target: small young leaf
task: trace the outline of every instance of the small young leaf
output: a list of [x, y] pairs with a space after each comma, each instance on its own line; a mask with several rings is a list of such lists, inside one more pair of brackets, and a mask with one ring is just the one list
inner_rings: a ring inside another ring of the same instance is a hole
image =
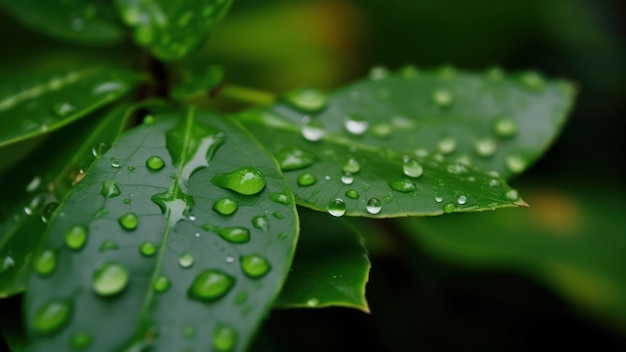
[[44, 145], [39, 148], [12, 171], [0, 178], [0, 183], [15, 185], [6, 189], [0, 207], [0, 298], [6, 297], [22, 292], [25, 288], [30, 272], [33, 253], [43, 237], [46, 224], [59, 202], [69, 190], [73, 183], [77, 182], [84, 176], [84, 172], [94, 159], [101, 156], [119, 135], [123, 129], [127, 105], [123, 104], [115, 108], [99, 113], [92, 119], [87, 119], [76, 124], [72, 130], [61, 130], [51, 136]]
[[225, 15], [234, 0], [183, 0], [179, 1], [161, 0], [116, 0], [117, 7], [122, 18], [126, 24], [134, 28], [135, 41], [141, 46], [148, 47], [156, 57], [166, 61], [172, 61], [181, 59], [197, 49], [203, 42], [211, 26]]
[[137, 75], [129, 71], [110, 67], [93, 67], [89, 68], [42, 74], [20, 73], [12, 77], [5, 77], [0, 84], [0, 123], [3, 127], [0, 131], [0, 147], [50, 132], [86, 115], [95, 110], [118, 99], [129, 91], [138, 81]]
[[107, 0], [75, 0], [71, 1], [57, 0], [22, 0], [18, 1], [8, 0], [0, 0], [0, 5], [16, 17], [26, 25], [43, 33], [57, 38], [91, 45], [96, 44], [113, 44], [121, 41], [125, 35], [123, 27], [119, 23], [113, 6]]
[[323, 214], [312, 212], [302, 208], [299, 212], [301, 224], [301, 233], [293, 265], [283, 289], [274, 306], [276, 308], [319, 308], [333, 306], [340, 306], [358, 309], [369, 313], [369, 309], [365, 296], [365, 287], [368, 277], [370, 266], [366, 250], [363, 245], [361, 235], [357, 232], [342, 219], [335, 219]]
[[[52, 252], [57, 263], [48, 275], [32, 275], [26, 299], [26, 320], [34, 351], [63, 350], [76, 336], [88, 338], [92, 350], [142, 350], [148, 347], [155, 351], [194, 350], [245, 350], [258, 325], [271, 306], [288, 271], [297, 237], [297, 222], [294, 200], [274, 160], [246, 133], [220, 115], [190, 109], [187, 113], [179, 112], [158, 116], [128, 133], [87, 171], [86, 176], [65, 199], [50, 224], [47, 239], [41, 253]], [[111, 160], [118, 161], [117, 167], [112, 166]]]

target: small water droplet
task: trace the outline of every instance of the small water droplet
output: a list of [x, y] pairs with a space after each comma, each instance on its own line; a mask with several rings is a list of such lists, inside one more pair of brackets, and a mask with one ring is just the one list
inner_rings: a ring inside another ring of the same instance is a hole
[[121, 162], [117, 159], [112, 159], [111, 164], [112, 167], [115, 168], [119, 168], [121, 166]]
[[474, 146], [474, 149], [477, 154], [482, 157], [489, 157], [493, 155], [496, 151], [497, 147], [497, 144], [495, 140], [491, 138], [482, 138], [478, 140], [477, 140]]
[[328, 95], [320, 90], [307, 88], [290, 91], [283, 96], [283, 98], [289, 105], [303, 112], [308, 113], [317, 112], [325, 108], [328, 102]]
[[453, 102], [453, 98], [452, 94], [449, 90], [443, 89], [438, 89], [433, 92], [432, 98], [433, 100], [439, 107], [444, 108], [451, 106]]
[[387, 68], [382, 66], [375, 66], [370, 69], [369, 74], [369, 79], [375, 81], [383, 80], [389, 76], [389, 72]]
[[520, 81], [522, 82], [523, 86], [532, 91], [536, 91], [540, 90], [544, 87], [545, 83], [545, 82], [542, 76], [537, 73], [533, 72], [529, 72], [520, 76]]
[[215, 301], [223, 296], [231, 290], [235, 283], [235, 279], [231, 276], [217, 269], [208, 269], [199, 273], [194, 279], [189, 289], [188, 293], [191, 298], [202, 301]]
[[309, 172], [305, 172], [305, 173], [300, 174], [297, 179], [297, 181], [298, 185], [303, 187], [310, 186], [316, 183], [317, 179], [316, 178], [313, 174]]
[[259, 193], [265, 188], [266, 182], [265, 178], [262, 172], [255, 168], [245, 167], [247, 168], [241, 168], [229, 173], [216, 175], [210, 180], [214, 185], [231, 190], [244, 195], [253, 195]]
[[65, 117], [69, 115], [77, 110], [77, 108], [71, 104], [67, 102], [63, 102], [59, 103], [55, 103], [53, 106], [53, 111], [57, 116], [61, 117]]
[[341, 177], [341, 181], [342, 183], [347, 185], [352, 184], [354, 180], [354, 176], [352, 174], [348, 173], [344, 173]]
[[518, 126], [517, 122], [513, 119], [509, 117], [503, 117], [496, 119], [493, 123], [493, 131], [496, 136], [503, 138], [511, 138], [516, 136], [518, 132]]
[[408, 193], [412, 192], [416, 190], [416, 188], [415, 184], [411, 181], [407, 179], [398, 179], [388, 183], [390, 187], [391, 188], [396, 191], [404, 193]]
[[437, 145], [439, 151], [444, 154], [449, 154], [453, 153], [456, 149], [457, 145], [457, 143], [455, 139], [451, 137], [447, 137], [440, 139]]
[[350, 133], [354, 135], [361, 135], [366, 132], [369, 126], [369, 122], [362, 117], [361, 115], [351, 114], [344, 122], [345, 129]]
[[252, 218], [252, 223], [254, 227], [258, 229], [265, 230], [269, 229], [269, 223], [268, 218], [264, 215], [259, 215], [261, 216], [256, 216]]
[[354, 158], [350, 158], [343, 164], [342, 168], [343, 172], [347, 173], [354, 174], [358, 173], [361, 169], [361, 166], [359, 162]]
[[293, 147], [283, 149], [276, 154], [276, 158], [279, 163], [281, 170], [286, 171], [301, 169], [309, 166], [313, 164], [316, 160], [316, 156], [312, 153], [302, 149]]
[[164, 160], [157, 156], [151, 156], [151, 157], [147, 159], [146, 164], [149, 169], [155, 171], [162, 169], [165, 165]]
[[156, 248], [155, 244], [154, 244], [150, 242], [145, 242], [140, 245], [139, 249], [141, 254], [148, 257], [153, 256], [156, 252], [157, 248]]
[[101, 157], [109, 148], [109, 145], [106, 143], [102, 142], [92, 147], [92, 155], [97, 158], [97, 157]]
[[230, 215], [234, 213], [238, 208], [238, 206], [236, 202], [231, 198], [227, 197], [217, 200], [213, 205], [213, 210], [223, 215]]
[[155, 117], [152, 115], [146, 115], [143, 120], [143, 124], [146, 125], [153, 125], [155, 122]]
[[67, 247], [75, 251], [79, 250], [83, 248], [87, 240], [88, 232], [87, 228], [83, 225], [74, 225], [67, 230], [64, 237], [64, 240]]
[[161, 275], [155, 279], [152, 286], [155, 292], [161, 293], [166, 292], [169, 288], [171, 284], [169, 279], [166, 277], [162, 275]]
[[115, 242], [111, 240], [107, 240], [103, 242], [99, 248], [99, 252], [103, 252], [111, 250], [115, 250], [119, 248], [118, 244]]
[[257, 254], [249, 254], [240, 257], [240, 260], [243, 272], [249, 277], [254, 278], [259, 278], [264, 276], [270, 271], [271, 267], [268, 261], [263, 257]]
[[518, 191], [514, 189], [511, 189], [506, 192], [505, 196], [508, 200], [515, 201], [519, 200], [519, 193]]
[[301, 131], [301, 135], [307, 140], [312, 142], [316, 142], [321, 140], [324, 136], [325, 134], [324, 130], [320, 127], [310, 125], [306, 125], [302, 127]]
[[72, 312], [72, 306], [70, 302], [56, 299], [49, 302], [40, 307], [34, 314], [34, 327], [37, 332], [44, 335], [48, 335], [58, 331], [68, 322]]
[[441, 203], [443, 201], [443, 197], [439, 196], [437, 196], [436, 195], [435, 200], [437, 203]]
[[367, 212], [371, 214], [379, 214], [382, 209], [382, 205], [380, 200], [376, 198], [372, 198], [368, 200], [366, 208]]
[[115, 180], [109, 179], [102, 181], [101, 195], [106, 198], [111, 198], [119, 196], [121, 192]]
[[443, 207], [443, 209], [444, 213], [449, 213], [453, 212], [456, 208], [455, 204], [451, 202], [450, 203], [446, 203]]
[[457, 199], [457, 203], [461, 205], [464, 205], [465, 204], [467, 199], [466, 196], [462, 195]]
[[328, 207], [328, 213], [332, 215], [332, 216], [339, 217], [343, 216], [346, 212], [346, 206], [343, 200], [339, 198], [336, 199], [332, 201], [331, 201]]
[[73, 334], [70, 338], [69, 344], [72, 349], [75, 350], [82, 350], [86, 349], [91, 346], [93, 342], [93, 338], [92, 337], [89, 333], [85, 332], [78, 332]]
[[138, 226], [138, 218], [136, 214], [132, 213], [126, 213], [118, 218], [118, 222], [123, 229], [130, 231], [135, 230]]
[[188, 216], [188, 220], [193, 222], [194, 221], [197, 219], [195, 215], [191, 214]]
[[57, 208], [59, 204], [60, 203], [54, 202], [47, 204], [43, 207], [41, 214], [41, 220], [45, 223], [49, 222], [48, 221], [52, 216], [54, 212]]
[[213, 334], [212, 339], [212, 347], [214, 351], [221, 352], [229, 352], [234, 350], [237, 344], [238, 337], [236, 331], [232, 328], [228, 326], [222, 324], [218, 324]]
[[318, 306], [319, 302], [319, 300], [315, 298], [312, 298], [307, 300], [307, 306], [310, 307], [314, 307]]
[[423, 168], [421, 164], [416, 160], [411, 159], [411, 160], [406, 161], [403, 165], [403, 172], [406, 176], [414, 178], [416, 178], [420, 177], [423, 173]]
[[225, 259], [226, 262], [229, 263], [229, 264], [234, 262], [235, 258], [232, 256], [227, 256]]
[[125, 198], [124, 200], [123, 198], [123, 203], [125, 204], [129, 204], [131, 203], [131, 199], [129, 198]]
[[284, 219], [284, 215], [280, 212], [274, 212], [272, 215], [277, 219]]
[[527, 165], [526, 161], [520, 156], [518, 155], [513, 154], [507, 156], [505, 161], [507, 169], [511, 172], [514, 173], [520, 173], [526, 169]]
[[389, 138], [392, 134], [393, 133], [393, 129], [391, 125], [386, 123], [380, 123], [372, 126], [371, 130], [374, 136], [378, 138], [383, 139]]
[[278, 193], [274, 192], [275, 193], [270, 194], [270, 200], [272, 200], [274, 202], [287, 205], [288, 203], [289, 205], [289, 199], [287, 195], [282, 193]]
[[346, 196], [352, 199], [358, 199], [360, 196], [358, 192], [356, 190], [350, 189], [351, 190], [347, 190], [345, 193]]
[[227, 228], [222, 228], [214, 230], [221, 238], [229, 242], [234, 243], [247, 243], [250, 239], [250, 232], [247, 228], [243, 227], [225, 227]]
[[48, 276], [53, 273], [56, 267], [57, 263], [57, 253], [51, 249], [47, 249], [42, 251], [35, 262], [35, 271], [41, 276]]
[[120, 264], [112, 262], [106, 262], [94, 272], [92, 279], [92, 288], [98, 295], [106, 297], [115, 295], [121, 292], [128, 285], [129, 279], [129, 272], [125, 267]]
[[178, 261], [180, 266], [184, 268], [188, 268], [192, 266], [194, 263], [195, 261], [194, 256], [187, 252], [185, 252], [180, 256]]

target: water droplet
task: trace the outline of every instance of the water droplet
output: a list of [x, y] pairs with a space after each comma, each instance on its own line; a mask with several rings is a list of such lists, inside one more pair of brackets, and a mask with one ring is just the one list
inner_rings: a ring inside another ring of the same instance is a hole
[[520, 80], [524, 86], [525, 87], [532, 91], [536, 91], [540, 90], [544, 87], [545, 83], [545, 82], [542, 76], [537, 73], [533, 72], [529, 72], [520, 76]]
[[283, 149], [276, 154], [276, 158], [280, 166], [282, 171], [288, 171], [300, 169], [307, 167], [313, 164], [316, 160], [316, 156], [312, 153], [299, 148], [293, 147]]
[[270, 200], [272, 200], [274, 202], [287, 205], [288, 203], [289, 205], [289, 199], [287, 195], [282, 193], [277, 193], [275, 192], [270, 195]]
[[312, 298], [307, 300], [307, 306], [310, 307], [314, 307], [318, 306], [319, 302], [319, 300], [315, 298]]
[[354, 158], [350, 158], [343, 164], [342, 168], [343, 172], [347, 173], [354, 174], [358, 173], [361, 169], [361, 166], [359, 162]]
[[115, 168], [119, 168], [121, 165], [120, 161], [117, 159], [112, 159], [111, 164], [112, 167]]
[[57, 263], [57, 253], [50, 249], [46, 249], [39, 255], [35, 263], [35, 271], [41, 276], [47, 276], [53, 273], [56, 267]]
[[164, 160], [157, 156], [151, 156], [151, 157], [147, 159], [146, 164], [149, 169], [155, 171], [162, 169], [165, 165]]
[[41, 184], [41, 177], [37, 176], [36, 176], [27, 184], [26, 188], [25, 188], [28, 193], [32, 193], [36, 191], [39, 187]]
[[457, 203], [460, 205], [464, 205], [465, 204], [467, 199], [466, 196], [462, 195], [457, 199]]
[[433, 100], [439, 107], [444, 108], [449, 107], [453, 102], [453, 98], [452, 94], [449, 90], [443, 89], [438, 89], [433, 92], [432, 98]]
[[194, 263], [195, 261], [194, 256], [187, 252], [185, 252], [180, 256], [178, 261], [180, 266], [184, 268], [188, 268], [192, 266]]
[[237, 344], [238, 337], [236, 331], [232, 328], [228, 326], [222, 324], [218, 324], [213, 334], [212, 339], [212, 347], [214, 351], [221, 352], [229, 352], [234, 350]]
[[408, 193], [412, 192], [416, 190], [416, 188], [415, 184], [411, 181], [407, 179], [399, 179], [388, 183], [390, 187], [391, 188], [396, 191], [404, 193]]
[[103, 242], [99, 248], [99, 252], [104, 252], [110, 250], [115, 250], [119, 248], [118, 244], [115, 242], [111, 240], [107, 240]]
[[280, 212], [274, 212], [272, 215], [277, 219], [284, 219], [284, 215]]
[[443, 201], [443, 197], [439, 196], [437, 196], [436, 195], [435, 200], [437, 203], [441, 203]]
[[256, 168], [242, 168], [226, 174], [222, 174], [214, 176], [211, 181], [215, 185], [224, 188], [229, 189], [244, 195], [253, 195], [262, 191], [266, 184], [265, 178], [262, 172]]
[[86, 349], [91, 346], [93, 342], [93, 338], [92, 337], [89, 333], [83, 332], [78, 332], [73, 334], [70, 338], [69, 344], [72, 349], [75, 350], [82, 350]]
[[288, 104], [301, 111], [307, 113], [317, 112], [325, 108], [328, 102], [328, 94], [316, 89], [305, 88], [291, 91], [285, 94], [283, 98]]
[[361, 135], [366, 132], [369, 126], [369, 122], [359, 115], [353, 114], [348, 117], [349, 118], [345, 120], [344, 125], [348, 132], [354, 135]]
[[416, 160], [410, 159], [412, 160], [409, 160], [403, 164], [403, 172], [406, 176], [414, 178], [416, 178], [420, 177], [423, 173], [423, 168], [420, 163]]
[[235, 279], [231, 276], [217, 269], [207, 269], [198, 274], [194, 279], [189, 289], [188, 293], [191, 298], [202, 301], [208, 301], [208, 302], [216, 300], [228, 293], [235, 283]]
[[347, 185], [352, 184], [354, 180], [354, 176], [352, 174], [348, 173], [344, 173], [341, 177], [341, 181], [342, 183]]
[[255, 254], [241, 256], [240, 260], [243, 272], [248, 276], [252, 278], [259, 278], [264, 276], [270, 271], [271, 267], [268, 261], [263, 257], [259, 255]]
[[153, 283], [153, 288], [156, 292], [161, 293], [166, 292], [169, 288], [171, 284], [169, 279], [166, 277], [162, 275], [158, 276]]
[[369, 79], [375, 81], [383, 80], [389, 76], [389, 72], [387, 68], [382, 66], [375, 66], [370, 69], [369, 74]]
[[328, 207], [328, 213], [332, 215], [332, 216], [339, 217], [343, 216], [346, 212], [346, 206], [343, 200], [338, 198], [332, 201], [331, 201]]
[[83, 225], [74, 225], [67, 230], [65, 234], [64, 239], [65, 243], [68, 248], [76, 251], [82, 249], [86, 243], [88, 232], [87, 228]]
[[194, 215], [190, 215], [189, 214], [188, 219], [193, 222], [194, 221], [196, 220], [196, 216]]
[[375, 214], [373, 215], [380, 213], [381, 209], [382, 209], [382, 205], [380, 200], [376, 198], [372, 198], [368, 200], [366, 208], [369, 214]]
[[222, 198], [215, 202], [213, 206], [213, 210], [223, 215], [230, 215], [234, 213], [238, 208], [238, 206], [236, 202], [232, 199], [228, 197], [224, 197], [226, 198]]
[[375, 137], [382, 139], [385, 139], [390, 137], [393, 131], [392, 127], [390, 124], [384, 123], [381, 123], [373, 125], [371, 130]]
[[38, 309], [37, 310], [34, 315], [34, 327], [37, 332], [41, 334], [46, 335], [59, 331], [68, 321], [72, 312], [72, 306], [70, 302], [63, 300], [54, 300], [45, 304]]
[[477, 140], [474, 146], [474, 149], [477, 154], [482, 157], [489, 157], [493, 155], [496, 151], [497, 147], [497, 144], [495, 140], [491, 138], [482, 138], [478, 140]]
[[101, 195], [106, 198], [110, 198], [120, 196], [121, 192], [115, 180], [109, 179], [102, 181]]
[[41, 220], [45, 223], [47, 223], [49, 219], [50, 219], [54, 212], [57, 208], [59, 204], [60, 203], [55, 202], [51, 202], [53, 203], [46, 204], [43, 208], [41, 214]]
[[451, 137], [447, 137], [440, 139], [437, 146], [439, 151], [444, 154], [449, 154], [453, 153], [456, 149], [457, 145], [457, 143], [455, 139]]
[[135, 230], [138, 226], [138, 218], [136, 214], [132, 213], [126, 213], [118, 218], [118, 222], [123, 229], [130, 231]]
[[56, 115], [60, 117], [64, 117], [69, 115], [77, 110], [77, 108], [71, 104], [67, 102], [63, 102], [59, 103], [55, 103], [53, 106], [53, 111]]
[[252, 221], [253, 226], [258, 229], [265, 230], [269, 229], [269, 224], [268, 219], [265, 215], [261, 215], [253, 218]]
[[125, 267], [120, 264], [112, 262], [108, 262], [99, 267], [94, 273], [92, 279], [92, 288], [98, 295], [106, 297], [115, 295], [119, 293], [128, 285], [129, 279], [129, 272]]
[[511, 138], [516, 136], [518, 132], [518, 126], [517, 122], [513, 119], [508, 117], [503, 117], [496, 119], [493, 123], [493, 131], [496, 136], [503, 138]]
[[301, 132], [302, 136], [307, 140], [313, 142], [319, 141], [323, 138], [325, 134], [324, 130], [320, 127], [308, 125], [306, 125], [302, 127]]
[[316, 178], [313, 174], [309, 172], [305, 172], [305, 173], [300, 174], [297, 179], [297, 181], [298, 185], [303, 187], [310, 186], [316, 183]]
[[92, 147], [92, 155], [95, 157], [100, 157], [109, 149], [109, 145], [106, 143], [102, 142]]
[[455, 204], [451, 202], [450, 203], [446, 203], [443, 207], [443, 209], [444, 213], [449, 213], [453, 212], [456, 208]]
[[352, 199], [358, 199], [360, 196], [358, 192], [356, 190], [350, 189], [351, 190], [347, 190], [345, 193], [346, 196]]
[[152, 115], [146, 115], [143, 120], [143, 124], [146, 125], [153, 125], [155, 122], [155, 117]]
[[514, 189], [511, 189], [506, 192], [505, 196], [508, 200], [515, 201], [519, 200], [519, 193], [518, 191]]
[[149, 257], [154, 255], [155, 254], [157, 249], [155, 245], [156, 244], [154, 244], [150, 242], [145, 242], [141, 244], [139, 248], [142, 255], [147, 256]]
[[250, 232], [247, 228], [243, 227], [227, 227], [225, 228], [221, 228], [214, 231], [223, 239], [229, 242], [234, 243], [247, 243], [250, 239]]
[[520, 156], [518, 155], [511, 155], [507, 156], [505, 161], [507, 169], [511, 172], [514, 173], [520, 173], [526, 169], [527, 165], [526, 161]]
[[129, 204], [131, 203], [131, 199], [129, 198], [125, 198], [124, 200], [123, 198], [123, 203], [125, 204]]
[[233, 263], [235, 259], [233, 259], [235, 258], [231, 256], [227, 256], [225, 259], [226, 262], [229, 263]]

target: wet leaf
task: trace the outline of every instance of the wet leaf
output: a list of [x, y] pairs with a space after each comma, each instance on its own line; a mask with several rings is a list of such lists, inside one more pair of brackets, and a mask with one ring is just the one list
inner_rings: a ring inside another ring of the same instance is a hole
[[[89, 169], [85, 177], [64, 200], [50, 224], [47, 238], [39, 253], [53, 252], [57, 263], [49, 275], [32, 275], [26, 298], [26, 320], [34, 351], [62, 350], [77, 336], [89, 341], [92, 350], [129, 350], [149, 348], [154, 351], [192, 350], [245, 350], [259, 323], [273, 303], [289, 268], [297, 235], [297, 222], [294, 200], [274, 160], [246, 133], [221, 115], [192, 110], [160, 115], [129, 132]], [[113, 167], [110, 160], [119, 160], [119, 167]]]

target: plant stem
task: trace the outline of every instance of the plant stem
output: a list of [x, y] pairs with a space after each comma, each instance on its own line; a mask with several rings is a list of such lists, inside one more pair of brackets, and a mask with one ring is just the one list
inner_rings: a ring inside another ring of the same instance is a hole
[[233, 99], [245, 102], [262, 105], [268, 105], [273, 103], [276, 98], [274, 94], [268, 92], [247, 87], [229, 84], [226, 84], [219, 90], [218, 95], [223, 97], [227, 97]]

